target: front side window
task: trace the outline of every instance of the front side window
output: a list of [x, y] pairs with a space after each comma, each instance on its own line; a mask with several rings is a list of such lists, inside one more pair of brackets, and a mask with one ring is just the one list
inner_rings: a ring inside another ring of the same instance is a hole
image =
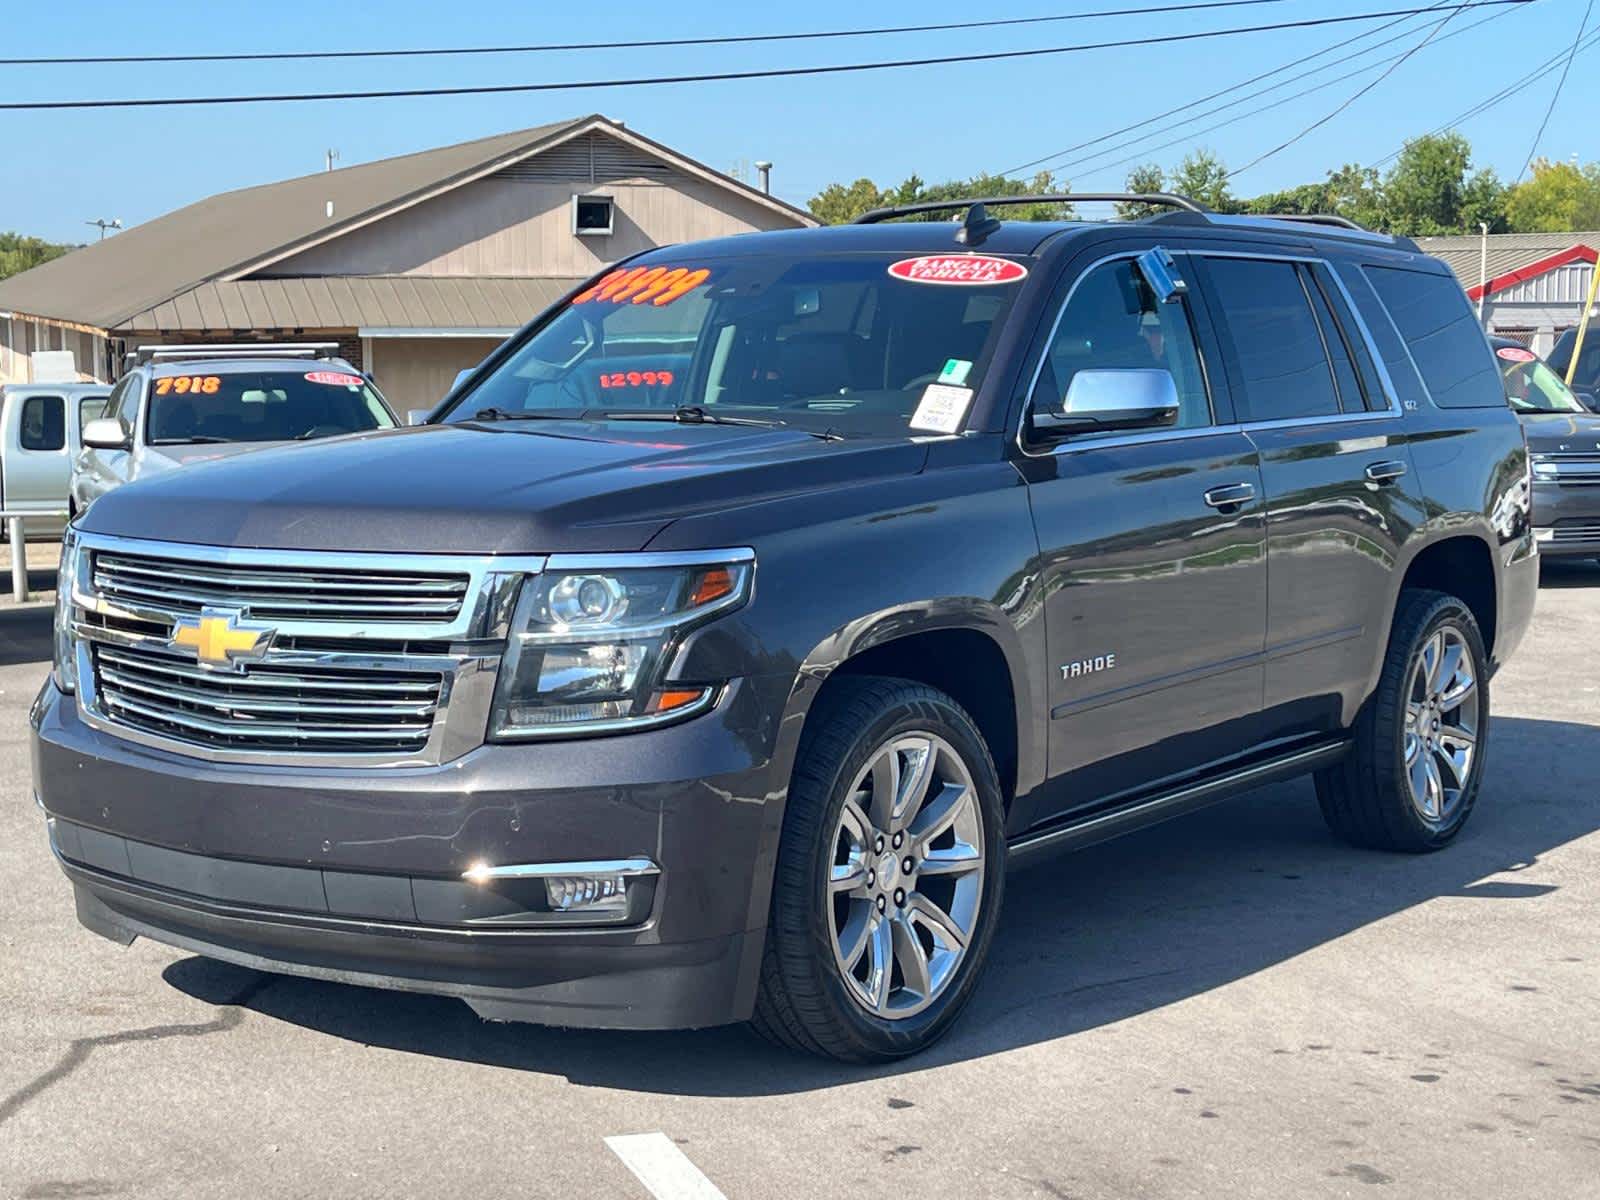
[[24, 401], [21, 420], [20, 443], [23, 450], [44, 451], [56, 451], [65, 447], [65, 402], [62, 396], [30, 396]]
[[151, 445], [215, 442], [268, 442], [305, 440], [394, 427], [394, 419], [363, 378], [338, 368], [297, 366], [294, 370], [207, 372], [203, 366], [189, 373], [156, 376], [151, 383], [145, 437]]
[[906, 436], [924, 390], [934, 382], [976, 391], [987, 367], [993, 342], [1026, 272], [1009, 260], [981, 259], [1000, 266], [1004, 281], [906, 279], [905, 256], [874, 254], [792, 257], [768, 255], [697, 260], [663, 251], [608, 275], [569, 302], [441, 417], [448, 422], [501, 418], [670, 416], [680, 408], [849, 436]]
[[1212, 415], [1200, 359], [1185, 302], [1181, 298], [1161, 303], [1130, 259], [1100, 265], [1083, 278], [1072, 292], [1045, 353], [1033, 393], [1032, 406], [1038, 412], [1060, 411], [1076, 374], [1085, 370], [1165, 369], [1172, 375], [1179, 397], [1178, 429], [1210, 425]]
[[108, 407], [109, 399], [108, 395], [88, 395], [80, 397], [78, 404], [80, 422], [79, 427], [81, 431], [83, 425], [104, 415]]
[[1216, 316], [1234, 347], [1240, 379], [1234, 407], [1240, 421], [1247, 422], [1308, 418], [1338, 414], [1341, 410], [1333, 369], [1302, 270], [1294, 262], [1235, 258], [1208, 259], [1207, 269], [1216, 303]]

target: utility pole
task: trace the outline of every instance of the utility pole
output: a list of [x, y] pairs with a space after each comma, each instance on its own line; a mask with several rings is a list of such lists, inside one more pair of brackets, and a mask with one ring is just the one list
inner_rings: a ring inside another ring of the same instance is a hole
[[326, 167], [326, 171], [331, 172], [335, 169], [334, 164], [340, 157], [338, 150], [330, 148], [325, 151]]
[[119, 217], [108, 220], [101, 218], [88, 220], [84, 223], [99, 227], [100, 233], [100, 240], [103, 242], [107, 229], [121, 229], [124, 225]]

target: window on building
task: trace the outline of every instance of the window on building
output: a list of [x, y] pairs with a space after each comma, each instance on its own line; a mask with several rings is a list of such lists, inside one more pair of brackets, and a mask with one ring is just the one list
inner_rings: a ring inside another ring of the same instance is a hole
[[63, 397], [35, 395], [27, 398], [23, 406], [20, 435], [22, 449], [36, 451], [57, 451], [65, 447], [65, 403]]
[[614, 202], [610, 196], [576, 195], [573, 199], [573, 233], [582, 236], [609, 235], [613, 232]]

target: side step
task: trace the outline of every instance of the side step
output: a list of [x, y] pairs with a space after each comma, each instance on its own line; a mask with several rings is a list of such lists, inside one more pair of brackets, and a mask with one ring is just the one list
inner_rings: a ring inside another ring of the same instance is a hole
[[1342, 739], [1297, 751], [1105, 811], [1025, 833], [1009, 844], [1008, 862], [1018, 866], [1048, 853], [1086, 847], [1217, 803], [1250, 788], [1305, 774], [1337, 762], [1347, 753], [1350, 742]]

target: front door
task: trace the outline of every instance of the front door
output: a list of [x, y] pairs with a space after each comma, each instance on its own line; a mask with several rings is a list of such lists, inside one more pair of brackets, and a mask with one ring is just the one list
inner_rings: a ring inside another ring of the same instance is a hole
[[1209, 383], [1217, 374], [1202, 347], [1211, 344], [1202, 313], [1183, 295], [1159, 301], [1130, 255], [1099, 262], [1069, 284], [1028, 401], [1037, 411], [1059, 410], [1074, 375], [1081, 370], [1167, 369], [1177, 386], [1180, 408], [1176, 426], [1138, 432], [1077, 435], [1050, 447], [1029, 447], [1018, 463], [1027, 479], [1040, 546], [1048, 677], [1050, 782], [1031, 817], [1034, 823], [1114, 801], [1237, 755], [1256, 743], [1261, 700], [1266, 581], [1262, 486], [1256, 447], [1231, 421], [1225, 395]]

